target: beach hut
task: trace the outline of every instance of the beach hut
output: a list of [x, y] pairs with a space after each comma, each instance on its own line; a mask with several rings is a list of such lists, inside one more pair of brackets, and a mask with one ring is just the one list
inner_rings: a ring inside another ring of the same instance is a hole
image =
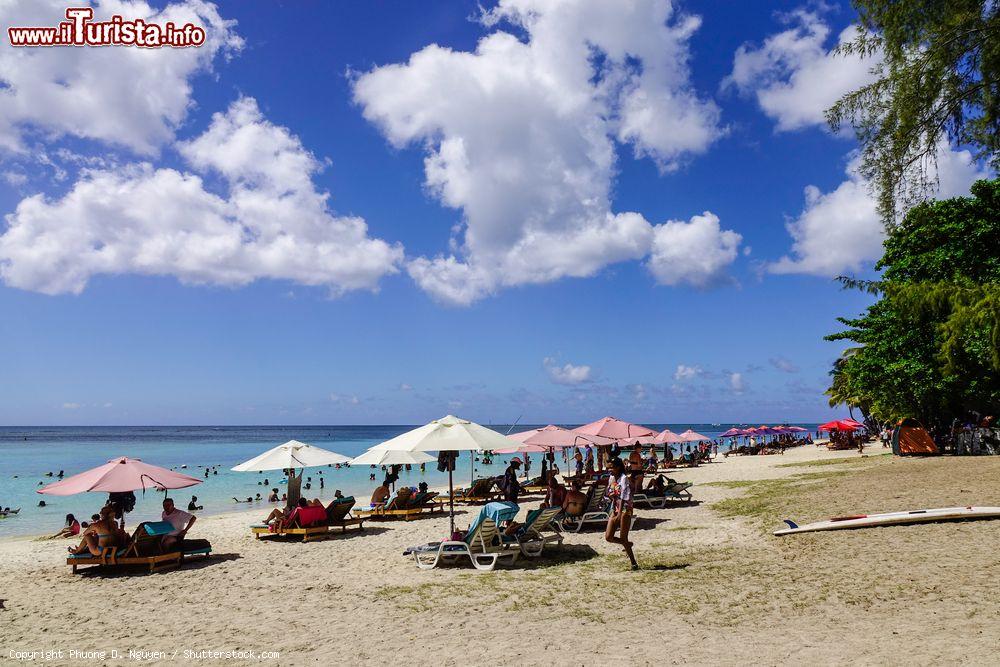
[[941, 453], [928, 432], [916, 419], [907, 418], [900, 421], [893, 432], [891, 441], [893, 455], [933, 455]]

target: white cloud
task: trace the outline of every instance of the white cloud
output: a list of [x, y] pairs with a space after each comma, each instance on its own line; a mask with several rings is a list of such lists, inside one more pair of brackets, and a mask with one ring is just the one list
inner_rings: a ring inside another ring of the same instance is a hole
[[589, 365], [575, 365], [568, 363], [560, 366], [554, 358], [546, 357], [543, 361], [543, 366], [552, 381], [557, 384], [568, 385], [575, 385], [584, 383], [590, 381], [592, 369]]
[[196, 169], [219, 171], [228, 188], [227, 198], [208, 191], [199, 175], [143, 164], [114, 169], [88, 169], [63, 198], [52, 201], [40, 194], [24, 199], [7, 218], [8, 229], [0, 238], [0, 277], [9, 286], [52, 294], [81, 292], [93, 275], [126, 273], [175, 276], [184, 283], [238, 286], [263, 278], [289, 280], [303, 285], [328, 287], [333, 295], [351, 289], [375, 289], [381, 277], [394, 272], [403, 255], [402, 248], [368, 236], [366, 223], [360, 218], [332, 216], [327, 206], [327, 193], [318, 191], [311, 179], [320, 165], [289, 130], [264, 120], [252, 98], [240, 98], [224, 113], [215, 114], [207, 132], [180, 147], [181, 152]]
[[[426, 187], [445, 205], [462, 211], [463, 224], [457, 228], [453, 254], [413, 259], [408, 268], [413, 279], [435, 299], [466, 305], [503, 287], [593, 275], [609, 264], [646, 257], [656, 229], [638, 213], [611, 211], [611, 188], [615, 167], [615, 141], [631, 146], [636, 156], [649, 156], [664, 172], [676, 168], [687, 156], [705, 151], [721, 133], [717, 106], [698, 97], [690, 86], [687, 41], [699, 24], [698, 18], [674, 16], [670, 0], [635, 0], [626, 4], [590, 0], [503, 0], [483, 20], [493, 31], [479, 42], [474, 52], [459, 52], [432, 44], [411, 55], [407, 63], [382, 66], [358, 77], [353, 90], [366, 118], [377, 125], [394, 146], [420, 145], [425, 151]], [[496, 28], [508, 24], [524, 37]]]
[[793, 362], [783, 357], [775, 357], [769, 359], [769, 363], [778, 370], [787, 373], [796, 373], [800, 370]]
[[[882, 59], [878, 56], [863, 59], [856, 55], [843, 56], [834, 52], [835, 45], [828, 49], [826, 45], [831, 30], [817, 13], [800, 9], [786, 16], [793, 26], [787, 30], [767, 37], [759, 48], [745, 43], [735, 53], [732, 73], [723, 80], [723, 88], [734, 87], [744, 94], [753, 94], [764, 113], [777, 122], [777, 131], [789, 131], [817, 125], [825, 125], [824, 112], [845, 94], [870, 83], [876, 78], [869, 71]], [[838, 35], [838, 44], [854, 40], [855, 27], [848, 27]]]
[[[17, 152], [25, 151], [24, 133], [34, 131], [49, 136], [70, 135], [125, 146], [142, 154], [153, 154], [170, 139], [193, 103], [191, 80], [197, 73], [209, 70], [216, 55], [240, 50], [243, 41], [234, 33], [235, 22], [223, 19], [214, 4], [200, 0], [183, 0], [156, 10], [144, 1], [104, 0], [95, 4], [95, 20], [105, 20], [114, 14], [160, 23], [172, 21], [179, 26], [189, 22], [205, 27], [208, 39], [202, 47], [148, 49], [132, 47], [70, 48], [13, 48], [5, 38], [0, 44], [0, 147]], [[0, 4], [0, 22], [5, 26], [53, 26], [65, 18], [65, 0], [8, 0]]]
[[674, 285], [685, 283], [700, 287], [706, 287], [724, 280], [726, 268], [736, 259], [742, 236], [734, 231], [721, 229], [718, 216], [707, 211], [700, 215], [692, 217], [690, 222], [671, 221], [655, 227], [652, 249], [647, 265], [659, 284]]
[[703, 370], [700, 366], [696, 365], [691, 366], [683, 364], [679, 364], [676, 369], [673, 377], [677, 381], [684, 381], [694, 379], [703, 373]]
[[76, 410], [80, 408], [82, 404], [75, 402], [66, 402], [62, 404], [63, 409], [72, 410]]
[[[856, 155], [847, 166], [847, 179], [831, 192], [823, 193], [818, 187], [810, 185], [805, 188], [806, 207], [797, 218], [785, 225], [793, 239], [791, 256], [786, 256], [767, 266], [768, 271], [779, 274], [797, 273], [831, 277], [863, 269], [882, 256], [885, 233], [869, 184], [858, 174], [859, 159]], [[988, 173], [977, 166], [969, 151], [956, 151], [943, 147], [938, 153], [937, 168], [939, 182], [938, 197], [945, 198], [967, 194], [972, 183], [979, 179], [988, 177]]]
[[344, 395], [335, 393], [331, 393], [329, 397], [331, 402], [340, 404], [359, 405], [361, 402], [359, 398], [355, 395]]
[[648, 396], [647, 388], [642, 384], [630, 384], [626, 386], [626, 388], [635, 403], [641, 403], [645, 401]]
[[730, 382], [730, 387], [734, 393], [741, 394], [745, 392], [747, 388], [747, 385], [743, 377], [742, 373], [734, 372], [730, 374], [729, 380]]
[[398, 388], [401, 391], [407, 392], [412, 390], [414, 388], [409, 384], [405, 383], [401, 383]]

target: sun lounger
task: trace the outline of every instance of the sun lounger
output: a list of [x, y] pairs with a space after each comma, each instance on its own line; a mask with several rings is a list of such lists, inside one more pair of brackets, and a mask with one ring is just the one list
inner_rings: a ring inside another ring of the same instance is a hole
[[482, 503], [489, 502], [501, 497], [499, 490], [495, 490], [496, 478], [481, 478], [474, 481], [472, 485], [467, 489], [463, 491], [456, 491], [454, 502]]
[[468, 558], [477, 570], [486, 571], [493, 571], [501, 558], [509, 558], [512, 565], [521, 552], [520, 548], [513, 548], [499, 543], [499, 530], [493, 518], [485, 517], [471, 527], [463, 541], [450, 540], [431, 544], [412, 550], [417, 566], [422, 569], [433, 569], [440, 564], [451, 563], [463, 558]]
[[188, 557], [202, 556], [207, 557], [211, 554], [211, 546], [206, 540], [182, 540], [177, 548], [165, 553], [161, 550], [162, 538], [175, 529], [168, 521], [139, 523], [126, 547], [105, 547], [99, 556], [88, 553], [67, 556], [67, 564], [72, 565], [72, 572], [77, 573], [79, 567], [89, 565], [101, 567], [145, 567], [152, 572], [178, 566]]
[[564, 515], [560, 521], [560, 529], [580, 532], [586, 523], [606, 523], [610, 517], [607, 500], [605, 496], [607, 489], [607, 481], [600, 480], [593, 483], [588, 491], [588, 503], [583, 513], [578, 516], [572, 516]]
[[443, 512], [443, 502], [436, 499], [437, 494], [433, 492], [424, 492], [411, 495], [405, 504], [393, 502], [383, 507], [357, 511], [356, 515], [360, 517], [368, 517], [374, 520], [403, 519], [407, 521]]
[[522, 554], [527, 557], [541, 557], [545, 545], [551, 543], [562, 544], [563, 536], [558, 530], [556, 523], [557, 517], [562, 511], [562, 507], [552, 507], [533, 510], [528, 512], [525, 522], [513, 536], [503, 535], [504, 542], [508, 544], [517, 544]]
[[356, 526], [363, 531], [363, 518], [354, 518], [349, 516], [354, 501], [353, 496], [331, 503], [329, 507], [316, 506], [296, 507], [289, 519], [280, 525], [255, 524], [250, 528], [257, 539], [267, 536], [298, 536], [305, 542], [328, 536], [335, 528], [341, 528], [341, 532], [346, 532], [347, 527]]
[[692, 495], [688, 489], [693, 485], [689, 482], [674, 482], [665, 486], [664, 493], [660, 494], [654, 493], [650, 490], [640, 493], [633, 494], [633, 500], [635, 504], [644, 504], [653, 509], [663, 509], [670, 500], [691, 501]]

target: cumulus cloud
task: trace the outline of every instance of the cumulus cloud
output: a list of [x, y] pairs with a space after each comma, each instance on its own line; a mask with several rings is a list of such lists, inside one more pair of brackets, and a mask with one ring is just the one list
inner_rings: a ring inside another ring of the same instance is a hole
[[140, 164], [114, 169], [88, 169], [63, 198], [52, 201], [41, 194], [26, 198], [6, 217], [8, 229], [0, 238], [0, 277], [9, 286], [52, 294], [82, 292], [92, 275], [129, 273], [175, 277], [184, 283], [240, 286], [262, 278], [289, 280], [303, 285], [327, 287], [334, 295], [351, 289], [375, 289], [383, 275], [396, 272], [404, 254], [402, 248], [368, 236], [364, 219], [332, 215], [327, 206], [328, 194], [317, 190], [312, 178], [321, 165], [287, 129], [266, 121], [252, 98], [240, 98], [224, 113], [216, 113], [206, 133], [180, 146], [180, 152], [197, 171], [219, 173], [227, 188], [226, 197], [209, 192], [198, 174]]
[[[207, 29], [207, 41], [202, 47], [179, 49], [147, 49], [130, 47], [14, 49], [5, 39], [0, 44], [0, 147], [17, 152], [25, 151], [25, 132], [37, 132], [47, 137], [69, 135], [125, 146], [141, 154], [153, 154], [170, 139], [193, 103], [191, 79], [198, 73], [209, 70], [216, 56], [240, 50], [243, 40], [234, 32], [235, 22], [223, 19], [214, 4], [200, 0], [185, 0], [157, 8], [138, 0], [104, 0], [94, 3], [94, 20], [105, 20], [116, 14], [162, 24], [171, 21], [180, 26], [190, 22]], [[65, 0], [9, 0], [0, 4], [0, 22], [5, 26], [52, 26], [65, 19]]]
[[66, 402], [62, 404], [63, 409], [72, 410], [76, 410], [80, 408], [82, 404], [75, 402]]
[[742, 373], [738, 372], [731, 372], [729, 378], [729, 383], [732, 391], [737, 394], [741, 394], [745, 392], [747, 388], [747, 384], [743, 377]]
[[[805, 188], [805, 208], [797, 218], [785, 225], [793, 240], [791, 256], [785, 256], [766, 267], [770, 272], [780, 274], [796, 273], [832, 277], [865, 268], [881, 257], [885, 232], [870, 185], [859, 173], [860, 158], [854, 155], [846, 169], [847, 179], [833, 190], [825, 193], [812, 184]], [[979, 179], [988, 177], [988, 173], [978, 166], [969, 150], [954, 151], [942, 145], [937, 156], [938, 197], [945, 198], [967, 194], [972, 183]]]
[[745, 94], [754, 95], [763, 112], [775, 121], [777, 131], [787, 131], [825, 124], [824, 112], [845, 94], [875, 80], [870, 71], [881, 59], [878, 55], [864, 59], [854, 54], [846, 56], [833, 52], [837, 45], [854, 40], [856, 32], [853, 26], [845, 29], [837, 36], [837, 44], [826, 47], [831, 30], [818, 13], [799, 9], [783, 17], [793, 25], [786, 30], [767, 37], [759, 47], [744, 43], [736, 52], [731, 74], [723, 80], [723, 88], [734, 88]]
[[742, 236], [734, 231], [722, 229], [717, 216], [707, 211], [700, 215], [692, 217], [689, 222], [671, 221], [655, 226], [651, 254], [646, 264], [660, 285], [676, 285], [685, 283], [698, 287], [706, 287], [725, 279], [726, 269], [736, 259]]
[[331, 402], [339, 404], [358, 405], [361, 403], [360, 399], [355, 395], [346, 395], [334, 393], [331, 393], [329, 397]]
[[783, 357], [775, 357], [769, 359], [769, 363], [778, 370], [787, 373], [797, 373], [799, 370], [798, 366], [789, 360]]
[[575, 365], [568, 363], [561, 365], [552, 357], [546, 357], [543, 361], [543, 367], [552, 381], [557, 384], [568, 385], [577, 385], [590, 381], [592, 370], [589, 365]]
[[676, 381], [684, 381], [694, 379], [703, 373], [701, 366], [695, 365], [691, 365], [679, 364], [676, 369], [673, 376]]
[[[430, 45], [412, 54], [406, 63], [385, 65], [356, 77], [354, 95], [366, 119], [378, 126], [393, 146], [419, 145], [425, 152], [425, 180], [428, 190], [445, 205], [463, 212], [450, 255], [414, 258], [407, 267], [412, 278], [432, 296], [444, 302], [465, 305], [507, 286], [549, 282], [563, 277], [589, 277], [611, 263], [644, 258], [649, 252], [659, 230], [638, 213], [612, 211], [610, 201], [617, 143], [630, 146], [637, 157], [651, 157], [664, 172], [674, 169], [688, 156], [703, 152], [721, 133], [718, 108], [692, 91], [688, 68], [688, 40], [700, 23], [696, 17], [675, 15], [669, 0], [634, 0], [621, 4], [592, 0], [503, 0], [482, 18], [489, 32], [471, 53]], [[675, 227], [660, 236], [663, 244], [680, 235]]]

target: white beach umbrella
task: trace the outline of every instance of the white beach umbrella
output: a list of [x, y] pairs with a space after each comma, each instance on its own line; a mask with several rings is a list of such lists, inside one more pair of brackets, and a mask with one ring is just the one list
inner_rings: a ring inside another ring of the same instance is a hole
[[327, 465], [349, 463], [351, 459], [343, 455], [295, 440], [291, 440], [232, 468], [233, 471], [256, 471], [279, 470], [323, 466]]
[[[412, 452], [445, 452], [495, 450], [511, 446], [511, 441], [505, 436], [481, 425], [450, 415], [397, 436], [372, 448], [376, 450]], [[454, 533], [453, 481], [452, 471], [449, 470], [449, 499], [451, 532]]]
[[414, 452], [384, 449], [376, 446], [350, 461], [351, 465], [371, 465], [375, 466], [388, 465], [417, 465], [435, 461], [434, 457], [422, 452]]

